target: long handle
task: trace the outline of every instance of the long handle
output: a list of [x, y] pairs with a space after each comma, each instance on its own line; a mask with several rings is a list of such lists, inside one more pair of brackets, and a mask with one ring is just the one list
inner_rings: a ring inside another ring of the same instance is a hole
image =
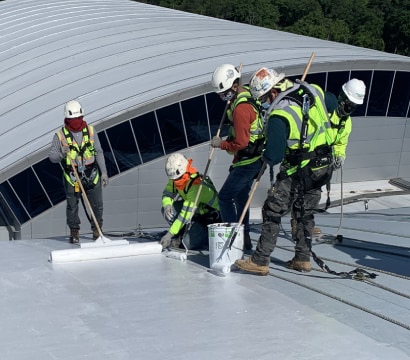
[[70, 155], [67, 155], [70, 161], [71, 166], [75, 176], [76, 180], [78, 183], [83, 196], [84, 197], [88, 207], [95, 226], [101, 238], [103, 235], [101, 229], [95, 216], [94, 212], [87, 196], [84, 188], [76, 168]]
[[310, 69], [310, 67], [315, 57], [315, 53], [313, 51], [306, 66], [303, 74], [301, 80], [304, 81]]
[[229, 249], [230, 249], [236, 238], [237, 234], [244, 219], [253, 197], [257, 187], [258, 187], [260, 180], [264, 173], [267, 167], [267, 166], [266, 162], [263, 162], [263, 164], [253, 185], [247, 201], [245, 205], [240, 218], [236, 227], [232, 233], [231, 231], [231, 238], [229, 244]]
[[[251, 202], [257, 187], [263, 174], [266, 169], [267, 165], [264, 161], [261, 169], [258, 175], [256, 180], [253, 185], [247, 201], [243, 210], [240, 218], [237, 225], [233, 230], [227, 240], [228, 241], [229, 239], [229, 249], [231, 249], [231, 247], [236, 238], [236, 237], [244, 218], [245, 217]], [[315, 52], [312, 52], [308, 62], [305, 67], [304, 74], [303, 72], [301, 80], [304, 81], [308, 72], [313, 61], [315, 56]]]

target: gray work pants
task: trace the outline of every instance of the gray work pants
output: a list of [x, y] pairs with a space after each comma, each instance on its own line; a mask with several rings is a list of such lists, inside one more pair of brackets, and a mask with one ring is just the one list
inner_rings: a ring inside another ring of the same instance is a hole
[[[67, 205], [66, 210], [67, 224], [70, 229], [80, 229], [80, 224], [81, 222], [78, 214], [79, 208], [79, 203], [81, 192], [75, 192], [74, 187], [70, 184], [63, 178], [65, 189]], [[101, 176], [94, 188], [86, 190], [86, 195], [89, 201], [100, 228], [102, 228], [103, 222], [103, 202], [101, 180]], [[95, 231], [96, 227], [93, 220], [91, 219], [91, 229]], [[91, 217], [91, 215], [87, 207], [87, 211]]]
[[[298, 198], [297, 190], [299, 182], [291, 177], [281, 180], [277, 180], [275, 184], [274, 190], [265, 201], [262, 210], [263, 221], [262, 230], [256, 249], [252, 256], [252, 261], [260, 265], [268, 265], [270, 261], [270, 256], [276, 245], [278, 235], [280, 230], [281, 218], [290, 211], [293, 211], [293, 216], [297, 223], [295, 254], [295, 260], [302, 261], [310, 261], [311, 238], [312, 230], [315, 225], [313, 212], [317, 209], [321, 196], [321, 192], [320, 188], [304, 192], [303, 200]], [[302, 214], [300, 201], [303, 201], [304, 210]]]

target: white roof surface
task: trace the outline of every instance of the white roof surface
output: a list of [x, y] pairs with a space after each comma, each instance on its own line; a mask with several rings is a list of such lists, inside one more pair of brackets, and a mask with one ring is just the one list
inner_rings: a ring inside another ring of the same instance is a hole
[[218, 65], [225, 63], [243, 64], [244, 79], [261, 66], [272, 66], [286, 71], [289, 76], [301, 74], [312, 52], [316, 54], [310, 72], [364, 69], [409, 69], [410, 58], [357, 47], [226, 21], [125, 0], [8, 0], [0, 2], [0, 89], [2, 96], [0, 103], [0, 180], [3, 181], [3, 172], [7, 172], [6, 178], [47, 156], [47, 150], [54, 132], [63, 122], [63, 105], [69, 100], [78, 98], [84, 107], [87, 122], [99, 125], [98, 131], [114, 123], [105, 121], [171, 95], [180, 94], [176, 101], [212, 91], [210, 84], [211, 74]]
[[[295, 359], [335, 360], [356, 359], [365, 360], [410, 359], [409, 243], [408, 220], [410, 213], [410, 195], [404, 193], [394, 202], [392, 196], [379, 196], [375, 208], [371, 199], [365, 212], [361, 200], [359, 209], [347, 209], [338, 235], [343, 235], [343, 243], [331, 244], [340, 220], [339, 208], [332, 208], [334, 213], [316, 215], [317, 223], [325, 234], [320, 241], [313, 241], [313, 250], [334, 272], [350, 271], [360, 268], [379, 276], [361, 281], [323, 273], [312, 260], [314, 270], [310, 273], [301, 273], [286, 269], [282, 264], [293, 256], [293, 244], [289, 238], [289, 218], [284, 219], [283, 229], [272, 257], [270, 276], [263, 277], [234, 272], [219, 277], [210, 271], [207, 254], [190, 254], [186, 263], [162, 255], [144, 255], [126, 258], [55, 264], [48, 261], [50, 251], [72, 247], [64, 238], [0, 242], [2, 257], [0, 291], [1, 310], [0, 345], [3, 360], [90, 359], [94, 360], [163, 359]], [[345, 185], [346, 194], [374, 193], [374, 189], [383, 189], [384, 195], [394, 190], [386, 183]], [[253, 223], [252, 239], [257, 239], [259, 224]], [[148, 240], [129, 238], [131, 242]]]

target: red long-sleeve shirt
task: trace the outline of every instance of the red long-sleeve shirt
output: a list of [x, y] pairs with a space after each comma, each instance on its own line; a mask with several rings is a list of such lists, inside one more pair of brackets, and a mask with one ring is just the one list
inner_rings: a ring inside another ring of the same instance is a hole
[[220, 145], [221, 149], [230, 152], [237, 152], [243, 149], [248, 145], [250, 138], [250, 131], [251, 125], [255, 120], [257, 115], [252, 105], [248, 103], [241, 103], [237, 105], [233, 113], [233, 124], [235, 136], [234, 139], [228, 140], [223, 140]]

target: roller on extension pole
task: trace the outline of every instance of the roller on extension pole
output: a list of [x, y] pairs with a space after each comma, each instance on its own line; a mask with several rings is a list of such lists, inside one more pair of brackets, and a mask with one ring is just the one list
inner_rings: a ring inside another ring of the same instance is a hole
[[143, 255], [160, 254], [162, 251], [162, 246], [157, 243], [138, 243], [130, 244], [126, 239], [112, 240], [104, 236], [98, 223], [77, 171], [77, 170], [71, 158], [69, 156], [72, 169], [83, 196], [86, 202], [95, 225], [98, 231], [99, 237], [95, 241], [86, 243], [80, 243], [80, 248], [75, 249], [55, 250], [50, 252], [49, 261], [53, 263], [66, 263], [82, 261], [96, 260], [127, 257], [134, 256]]

